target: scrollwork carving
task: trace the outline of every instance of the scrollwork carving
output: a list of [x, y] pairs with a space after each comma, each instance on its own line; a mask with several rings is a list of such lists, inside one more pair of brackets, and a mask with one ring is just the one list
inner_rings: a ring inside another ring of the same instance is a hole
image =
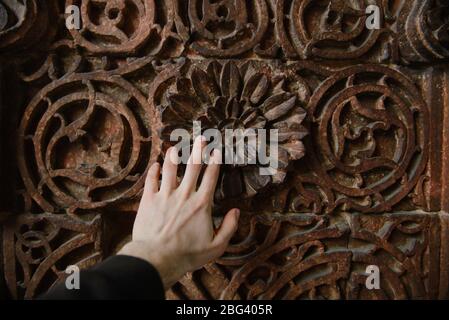
[[[448, 214], [427, 212], [446, 207], [447, 111], [448, 6], [445, 0], [20, 0], [3, 0], [0, 4], [0, 62], [6, 86], [0, 88], [4, 104], [2, 116], [2, 154], [12, 154], [1, 161], [12, 199], [0, 214], [3, 242], [3, 264], [8, 288], [14, 298], [32, 298], [63, 277], [66, 264], [88, 267], [103, 258], [103, 241], [111, 254], [128, 241], [147, 169], [153, 162], [162, 160], [172, 129], [192, 129], [192, 121], [200, 120], [203, 128], [280, 129], [280, 170], [276, 176], [260, 176], [257, 167], [223, 165], [216, 194], [213, 219], [217, 227], [227, 207], [239, 207], [242, 212], [237, 233], [224, 256], [185, 277], [168, 292], [170, 298], [199, 299], [406, 299], [448, 298]], [[81, 30], [65, 29], [63, 7], [74, 4], [81, 8]], [[366, 266], [377, 265], [381, 273], [381, 290], [366, 290]], [[381, 29], [367, 30], [365, 8], [372, 3], [380, 8]], [[13, 158], [15, 153], [18, 163], [5, 166]]]
[[14, 0], [4, 0], [0, 5], [0, 53], [9, 52], [30, 48], [36, 45], [43, 47], [45, 43], [49, 43], [56, 32], [56, 27], [51, 23], [58, 22], [59, 14], [57, 10], [57, 6], [54, 0], [45, 1], [33, 0], [16, 1]]
[[230, 57], [239, 55], [256, 47], [261, 41], [268, 27], [269, 20], [268, 6], [266, 0], [254, 0], [248, 1], [226, 0], [213, 1], [209, 0], [194, 0], [189, 2], [189, 16], [191, 24], [192, 35], [195, 39], [192, 44], [192, 48], [199, 53], [207, 57]]
[[52, 212], [62, 209], [70, 210], [98, 208], [136, 195], [143, 185], [145, 173], [150, 162], [154, 162], [157, 156], [152, 150], [153, 138], [157, 139], [152, 126], [155, 116], [143, 95], [127, 81], [119, 77], [93, 74], [89, 76], [77, 75], [50, 83], [31, 102], [24, 114], [20, 129], [18, 155], [20, 171], [25, 185], [29, 193], [44, 210]]
[[399, 29], [401, 49], [401, 55], [407, 62], [425, 62], [437, 60], [449, 59], [449, 4], [443, 0], [424, 0], [422, 1], [408, 1], [405, 3], [399, 18]]
[[[167, 294], [173, 299], [189, 297], [199, 299], [209, 298], [222, 299], [409, 299], [413, 298], [422, 299], [431, 297], [434, 293], [434, 289], [427, 286], [426, 268], [437, 268], [432, 263], [423, 266], [427, 249], [432, 243], [432, 225], [438, 222], [435, 217], [422, 214], [396, 214], [385, 216], [344, 215], [331, 220], [318, 216], [303, 214], [289, 214], [283, 215], [272, 214], [251, 216], [245, 227], [247, 234], [243, 236], [238, 235], [239, 241], [229, 247], [226, 254], [214, 264], [192, 274], [185, 278]], [[367, 277], [365, 270], [368, 265], [378, 265], [382, 274], [381, 289], [367, 290], [365, 284]], [[219, 293], [206, 284], [202, 284], [203, 274], [205, 279], [212, 277], [214, 282], [219, 283], [224, 287]]]
[[[276, 5], [276, 32], [280, 41], [280, 45], [289, 58], [297, 54], [302, 58], [315, 57], [329, 59], [355, 59], [365, 54], [374, 46], [384, 29], [367, 30], [366, 25], [366, 6], [371, 3], [365, 0], [355, 1], [334, 0], [322, 1], [296, 0], [277, 0]], [[376, 4], [382, 11], [382, 18], [385, 19], [385, 10], [384, 1], [378, 0]]]
[[[154, 0], [134, 0], [130, 1], [118, 0], [67, 0], [67, 5], [76, 5], [80, 7], [82, 27], [79, 31], [73, 28], [70, 32], [76, 44], [84, 48], [90, 53], [94, 54], [125, 55], [136, 55], [140, 49], [145, 50], [146, 54], [154, 55], [161, 54], [170, 39], [182, 42], [188, 37], [188, 30], [179, 16], [179, 5], [178, 0], [166, 0], [162, 6], [161, 3], [156, 4]], [[182, 45], [176, 54], [180, 54], [183, 49]], [[164, 11], [163, 17], [157, 17]], [[159, 21], [163, 21], [163, 25], [159, 24]]]
[[[332, 212], [339, 206], [343, 206], [343, 210], [354, 210], [360, 212], [381, 212], [391, 210], [392, 206], [409, 194], [420, 180], [427, 164], [429, 136], [429, 109], [415, 85], [403, 74], [393, 69], [376, 65], [360, 65], [339, 70], [322, 82], [311, 96], [307, 109], [312, 126], [312, 139], [307, 146], [309, 161], [314, 173], [299, 175], [296, 185], [299, 189], [297, 202], [293, 202], [293, 206], [314, 203], [315, 210], [322, 210], [325, 205], [328, 212]], [[316, 185], [316, 191], [305, 192], [304, 184]]]
[[21, 214], [10, 219], [3, 227], [3, 262], [6, 282], [12, 298], [33, 298], [49, 289], [52, 285], [66, 277], [65, 268], [70, 265], [76, 265], [81, 269], [93, 266], [102, 260], [103, 255], [102, 240], [102, 224], [101, 219], [98, 215], [90, 221], [77, 220], [63, 215], [41, 214]]

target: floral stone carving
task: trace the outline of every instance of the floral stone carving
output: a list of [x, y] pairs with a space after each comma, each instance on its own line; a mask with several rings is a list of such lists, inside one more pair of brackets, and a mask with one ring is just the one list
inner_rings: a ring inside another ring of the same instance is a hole
[[[223, 63], [212, 61], [202, 66], [192, 66], [186, 76], [177, 80], [173, 91], [167, 91], [167, 100], [166, 105], [160, 105], [161, 116], [164, 126], [162, 130], [162, 138], [169, 141], [173, 129], [182, 128], [192, 131], [193, 121], [199, 121], [203, 130], [213, 128], [221, 131], [224, 138], [226, 129], [277, 129], [279, 133], [279, 168], [273, 176], [259, 174], [260, 165], [226, 165], [222, 170], [217, 195], [218, 200], [240, 197], [245, 198], [253, 196], [271, 184], [281, 184], [285, 179], [287, 170], [290, 162], [302, 158], [304, 154], [304, 148], [301, 140], [306, 135], [306, 131], [302, 124], [306, 114], [296, 94], [287, 90], [284, 75], [275, 73], [269, 66], [255, 66], [250, 63], [239, 65], [234, 61]], [[250, 157], [255, 155], [249, 150], [245, 150], [245, 154]]]
[[[12, 298], [32, 298], [64, 278], [63, 269], [71, 263], [86, 268], [115, 252], [129, 239], [147, 169], [152, 162], [161, 161], [173, 128], [192, 130], [192, 121], [199, 119], [206, 128], [256, 128], [279, 129], [281, 136], [281, 168], [277, 175], [268, 178], [258, 175], [257, 166], [223, 166], [214, 208], [214, 224], [219, 224], [226, 207], [241, 207], [240, 227], [223, 257], [181, 279], [168, 293], [170, 299], [448, 299], [449, 287], [449, 204], [448, 125], [449, 121], [448, 2], [443, 0], [49, 0], [1, 0], [0, 5], [0, 51], [1, 143], [0, 172], [5, 192], [0, 192], [1, 255], [3, 259], [0, 269]], [[66, 5], [78, 5], [81, 10], [81, 30], [66, 30], [64, 15]], [[367, 290], [365, 269], [370, 265], [378, 265], [382, 276], [380, 290]], [[381, 29], [366, 30], [366, 7], [373, 4], [380, 8]]]

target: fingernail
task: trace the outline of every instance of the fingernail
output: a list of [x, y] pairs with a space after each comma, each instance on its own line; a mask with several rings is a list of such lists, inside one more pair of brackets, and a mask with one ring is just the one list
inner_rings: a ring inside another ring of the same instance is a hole
[[170, 147], [166, 152], [166, 156], [168, 156], [169, 157], [173, 152], [175, 148], [174, 147]]
[[237, 220], [240, 218], [240, 210], [239, 209], [235, 209], [235, 212]]
[[169, 158], [172, 163], [177, 164], [178, 158], [178, 149], [176, 147], [172, 147], [170, 151]]

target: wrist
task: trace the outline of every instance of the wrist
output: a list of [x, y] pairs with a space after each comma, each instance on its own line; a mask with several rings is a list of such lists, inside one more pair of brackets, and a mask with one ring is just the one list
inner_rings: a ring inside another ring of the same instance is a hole
[[140, 241], [132, 241], [125, 245], [118, 253], [120, 255], [125, 255], [134, 257], [139, 258], [146, 261], [154, 267], [158, 272], [166, 291], [178, 280], [174, 275], [172, 267], [166, 258], [161, 254], [160, 255], [161, 250], [156, 248], [152, 248], [148, 243]]

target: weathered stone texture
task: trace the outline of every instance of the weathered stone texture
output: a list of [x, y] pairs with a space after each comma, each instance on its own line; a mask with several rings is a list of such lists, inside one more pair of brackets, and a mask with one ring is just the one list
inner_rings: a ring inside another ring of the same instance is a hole
[[[240, 227], [224, 257], [185, 277], [167, 293], [171, 299], [322, 299], [447, 299], [449, 292], [449, 161], [449, 4], [444, 0], [217, 0], [48, 0], [2, 1], [0, 5], [0, 132], [2, 191], [0, 211], [2, 268], [9, 292], [13, 298], [32, 298], [63, 277], [62, 271], [69, 263], [87, 267], [116, 251], [128, 238], [149, 164], [160, 160], [168, 145], [167, 137], [174, 128], [192, 129], [192, 121], [200, 119], [206, 128], [278, 128], [282, 134], [280, 149], [281, 170], [273, 177], [262, 177], [253, 166], [222, 167], [214, 217], [219, 222], [223, 211], [236, 204], [243, 210]], [[64, 12], [67, 5], [77, 5], [81, 8], [82, 29], [66, 30]], [[364, 269], [373, 264], [381, 267], [381, 290], [366, 290]], [[366, 29], [366, 6], [374, 4], [380, 8], [382, 27], [378, 30]]]

